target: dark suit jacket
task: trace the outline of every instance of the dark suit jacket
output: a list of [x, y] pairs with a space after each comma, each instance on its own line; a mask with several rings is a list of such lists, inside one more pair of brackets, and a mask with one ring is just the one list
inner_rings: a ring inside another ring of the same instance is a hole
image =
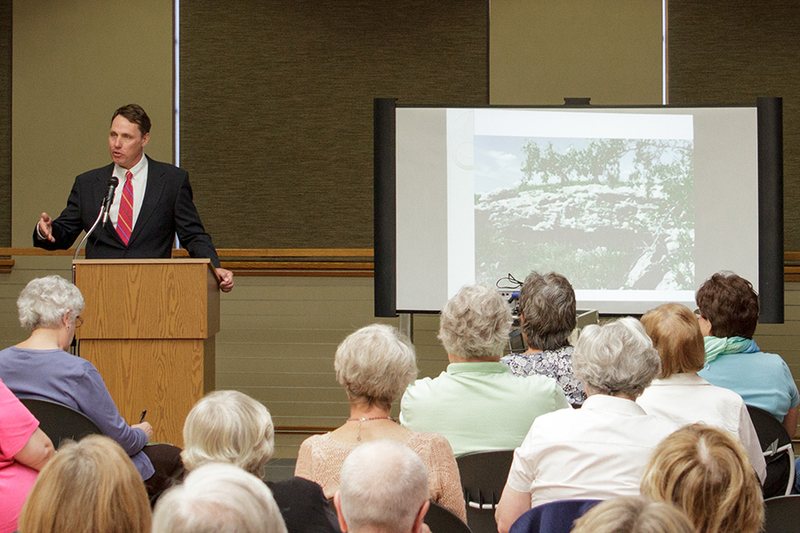
[[[216, 268], [221, 265], [210, 237], [205, 231], [194, 203], [187, 172], [175, 166], [155, 161], [148, 157], [148, 177], [142, 205], [127, 246], [123, 243], [109, 219], [103, 227], [98, 227], [87, 241], [86, 257], [92, 259], [170, 258], [175, 232], [182, 246], [187, 249], [192, 257], [209, 258]], [[113, 164], [80, 175], [76, 178], [66, 207], [52, 225], [55, 243], [39, 238], [35, 229], [33, 236], [33, 245], [49, 250], [66, 249], [73, 244], [82, 231], [88, 231], [96, 220], [113, 171]], [[120, 186], [115, 194], [122, 194]]]

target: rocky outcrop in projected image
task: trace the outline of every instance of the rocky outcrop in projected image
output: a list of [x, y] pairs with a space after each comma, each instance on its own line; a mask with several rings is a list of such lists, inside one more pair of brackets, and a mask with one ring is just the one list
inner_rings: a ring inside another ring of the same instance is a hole
[[476, 166], [483, 175], [491, 175], [493, 165], [507, 165], [512, 158], [519, 162], [513, 181], [475, 195], [476, 277], [481, 282], [491, 284], [508, 273], [523, 277], [530, 271], [557, 271], [568, 277], [576, 289], [627, 289], [694, 290], [694, 260], [693, 149], [691, 141], [632, 139], [526, 139], [504, 145], [517, 147], [508, 153], [498, 150], [498, 138], [491, 138], [483, 148], [476, 140]]

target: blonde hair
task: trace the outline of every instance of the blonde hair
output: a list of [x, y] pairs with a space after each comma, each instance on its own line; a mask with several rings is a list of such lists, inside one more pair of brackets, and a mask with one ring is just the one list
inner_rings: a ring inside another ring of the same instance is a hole
[[260, 475], [262, 468], [271, 457], [274, 451], [274, 428], [270, 413], [264, 405], [245, 394], [234, 390], [220, 390], [209, 394], [197, 402], [190, 412], [186, 420], [183, 431], [185, 447], [181, 455], [185, 468], [191, 471], [208, 462], [227, 462], [235, 465], [254, 475]]
[[55, 456], [40, 473], [21, 512], [18, 531], [26, 533], [77, 533], [92, 532], [115, 533], [149, 533], [151, 529], [151, 512], [144, 484], [139, 473], [129, 457], [117, 443], [105, 436], [91, 435], [78, 442], [64, 444]]
[[278, 507], [270, 490], [262, 480], [234, 465], [223, 463], [209, 463], [198, 468], [190, 473], [182, 484], [169, 489], [158, 501], [153, 517], [153, 533], [286, 533], [286, 527]]
[[374, 324], [362, 328], [351, 334], [338, 346], [334, 361], [334, 366], [338, 382], [344, 386], [351, 401], [362, 401], [370, 405], [390, 406], [416, 377], [418, 372], [415, 351], [409, 340], [396, 329], [388, 325]]
[[695, 533], [694, 526], [683, 511], [670, 504], [659, 502], [654, 502], [640, 496], [635, 497], [618, 497], [602, 502], [591, 509], [583, 516], [576, 521], [571, 533]]
[[761, 488], [755, 472], [741, 443], [724, 431], [701, 424], [693, 424], [682, 428], [669, 436], [657, 446], [645, 470], [641, 488], [642, 494], [655, 500], [676, 504], [685, 511], [699, 533], [756, 533], [761, 531], [765, 513]]
[[513, 319], [510, 307], [499, 294], [498, 291], [482, 285], [463, 286], [445, 305], [441, 312], [439, 338], [447, 352], [464, 359], [482, 359], [501, 356], [504, 348], [508, 343], [509, 333]]
[[661, 371], [658, 377], [664, 379], [678, 373], [696, 372], [702, 369], [705, 363], [705, 351], [703, 337], [698, 322], [697, 316], [684, 305], [676, 303], [667, 303], [650, 310], [642, 316], [641, 321], [659, 354], [661, 359]]

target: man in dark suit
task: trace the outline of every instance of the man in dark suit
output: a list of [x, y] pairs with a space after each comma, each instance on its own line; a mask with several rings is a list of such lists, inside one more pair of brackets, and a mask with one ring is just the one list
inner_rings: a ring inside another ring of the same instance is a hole
[[80, 175], [76, 178], [66, 207], [55, 221], [46, 213], [42, 213], [33, 235], [34, 246], [50, 250], [69, 248], [82, 231], [88, 231], [96, 219], [107, 191], [109, 177], [116, 176], [120, 181], [105, 225], [95, 230], [88, 240], [86, 257], [92, 259], [113, 258], [170, 258], [174, 236], [176, 232], [182, 246], [188, 250], [191, 256], [211, 259], [219, 278], [219, 288], [227, 293], [233, 286], [233, 273], [221, 267], [216, 251], [210, 237], [205, 231], [193, 201], [187, 172], [175, 166], [155, 161], [144, 155], [143, 149], [149, 141], [150, 119], [142, 108], [134, 103], [116, 110], [112, 118], [109, 139], [109, 148], [113, 163]]

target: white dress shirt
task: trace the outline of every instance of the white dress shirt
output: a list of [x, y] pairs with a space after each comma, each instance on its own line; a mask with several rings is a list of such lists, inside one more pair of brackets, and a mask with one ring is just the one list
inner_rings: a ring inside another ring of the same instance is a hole
[[623, 398], [595, 394], [588, 397], [580, 410], [565, 409], [542, 415], [535, 420], [521, 447], [516, 449], [507, 484], [512, 489], [519, 492], [531, 492], [531, 507], [554, 501], [569, 499], [606, 499], [617, 496], [639, 496], [642, 471], [654, 449], [663, 439], [679, 428], [674, 422], [648, 414], [634, 402]]
[[[141, 208], [147, 182], [148, 168], [148, 164], [146, 156], [142, 155], [140, 161], [130, 169], [132, 174], [133, 196], [132, 230], [134, 228]], [[109, 211], [109, 216], [112, 223], [115, 228], [117, 227], [119, 211], [124, 186], [127, 181], [126, 174], [128, 170], [114, 163], [114, 169], [111, 176], [116, 176], [119, 180], [119, 185], [116, 190], [112, 204]]]
[[681, 426], [699, 422], [727, 431], [742, 442], [762, 483], [766, 477], [766, 464], [758, 438], [743, 399], [736, 393], [730, 390], [712, 385], [695, 372], [675, 374], [665, 379], [656, 379], [652, 383], [636, 401], [647, 413], [670, 419]]

